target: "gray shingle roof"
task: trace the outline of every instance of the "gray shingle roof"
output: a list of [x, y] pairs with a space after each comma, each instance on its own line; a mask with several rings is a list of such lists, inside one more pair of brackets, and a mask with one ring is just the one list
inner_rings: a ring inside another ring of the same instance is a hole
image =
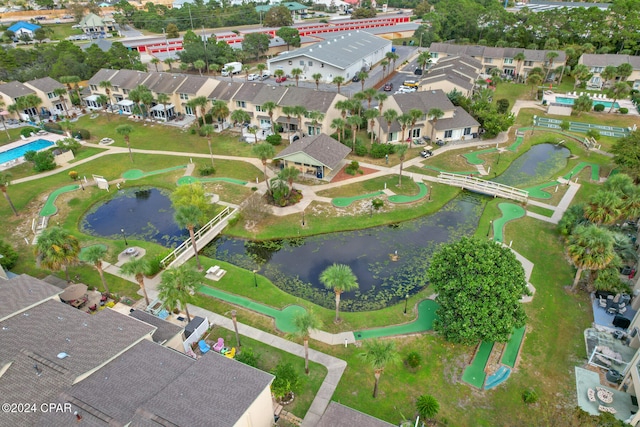
[[251, 82], [243, 83], [239, 90], [238, 90], [234, 96], [234, 100], [241, 101], [249, 102], [253, 102], [258, 93], [262, 90], [265, 85], [259, 83]]
[[200, 76], [194, 76], [188, 75], [186, 78], [176, 91], [180, 93], [191, 94], [196, 94], [197, 92], [209, 79], [208, 77]]
[[182, 84], [186, 77], [186, 76], [178, 74], [160, 73], [150, 73], [149, 79], [145, 82], [145, 86], [146, 86], [152, 91], [156, 93], [173, 94], [178, 87]]
[[38, 279], [25, 275], [21, 275], [9, 280], [0, 280], [0, 301], [3, 301], [0, 305], [0, 321], [1, 321], [32, 306], [63, 292], [63, 290], [57, 287]]
[[461, 128], [478, 126], [479, 124], [476, 120], [463, 109], [460, 107], [456, 107], [455, 112], [453, 117], [449, 118], [444, 118], [437, 120], [435, 127], [437, 131], [438, 130], [460, 129]]
[[640, 69], [640, 56], [612, 54], [582, 54], [582, 63], [590, 67], [605, 67], [609, 65], [616, 66], [616, 67], [624, 63], [630, 63], [636, 70]]
[[240, 88], [242, 85], [242, 83], [236, 82], [224, 82], [220, 81], [208, 96], [208, 99], [230, 101], [234, 95]]
[[[417, 109], [426, 113], [433, 108], [438, 108], [445, 112], [454, 109], [454, 106], [443, 91], [438, 89], [438, 90], [419, 91], [411, 93], [399, 94], [392, 96], [398, 106], [400, 113], [406, 113], [412, 109]], [[388, 102], [384, 104], [388, 106]]]
[[455, 74], [447, 74], [441, 71], [440, 73], [434, 74], [429, 73], [425, 78], [421, 80], [420, 84], [423, 86], [435, 85], [440, 82], [448, 81], [456, 85], [465, 89], [470, 90], [473, 88], [474, 84], [467, 79], [465, 79]]
[[156, 391], [153, 397], [139, 408], [132, 420], [132, 425], [143, 425], [144, 421], [158, 417], [179, 426], [201, 426], [224, 427], [233, 426], [262, 392], [269, 387], [274, 377], [270, 374], [256, 369], [211, 351], [195, 361], [166, 387]]
[[269, 101], [279, 104], [282, 97], [287, 91], [286, 87], [271, 85], [263, 85], [262, 89], [258, 93], [253, 100], [254, 105], [262, 105]]
[[482, 63], [478, 60], [468, 55], [464, 54], [442, 58], [438, 59], [437, 65], [449, 63], [461, 63], [470, 67], [480, 70], [482, 67]]
[[[477, 58], [483, 57], [486, 58], [513, 58], [516, 54], [521, 52], [525, 54], [525, 61], [545, 61], [547, 53], [551, 50], [536, 50], [516, 48], [499, 48], [471, 45], [458, 45], [446, 43], [432, 43], [429, 49], [430, 52], [437, 53], [445, 53], [448, 55], [454, 55], [465, 54]], [[564, 51], [560, 50], [552, 50], [559, 55], [553, 61], [557, 63], [563, 63], [566, 59], [566, 55]]]
[[376, 51], [382, 49], [387, 50], [391, 50], [391, 41], [382, 38], [363, 31], [352, 31], [348, 32], [336, 33], [333, 38], [328, 38], [321, 42], [294, 50], [295, 51], [284, 52], [269, 61], [269, 64], [284, 60], [288, 60], [302, 56], [311, 58], [324, 63], [330, 64], [340, 69], [345, 69], [355, 63], [360, 62]]
[[274, 159], [281, 159], [293, 154], [302, 152], [308, 155], [330, 169], [335, 169], [340, 163], [352, 150], [324, 133], [317, 135], [304, 137], [292, 143], [278, 154]]
[[110, 81], [111, 78], [117, 74], [118, 70], [108, 69], [101, 69], [95, 74], [94, 75], [88, 82], [90, 84], [98, 86], [100, 82], [105, 81]]
[[61, 88], [67, 88], [63, 84], [57, 81], [50, 77], [46, 77], [42, 78], [28, 81], [25, 83], [46, 93], [52, 92], [56, 89]]
[[434, 66], [429, 70], [427, 75], [437, 74], [441, 72], [449, 74], [450, 73], [454, 73], [466, 78], [472, 82], [476, 81], [480, 73], [481, 67], [475, 68], [468, 65], [456, 59], [457, 60], [451, 61], [444, 61], [440, 62]]
[[34, 90], [19, 82], [15, 81], [7, 83], [0, 85], [0, 92], [8, 96], [13, 99], [25, 96], [31, 94], [35, 94]]
[[340, 404], [333, 401], [329, 403], [329, 405], [319, 421], [316, 427], [353, 427], [357, 426], [376, 427], [392, 427], [394, 425]]
[[117, 86], [121, 89], [126, 89], [131, 90], [144, 83], [149, 77], [150, 73], [134, 70], [130, 70], [122, 69], [117, 72], [110, 80], [113, 86]]
[[278, 104], [281, 106], [303, 106], [309, 111], [318, 111], [326, 114], [336, 98], [343, 99], [347, 98], [335, 92], [321, 91], [317, 91], [311, 88], [295, 87], [288, 87]]
[[153, 340], [157, 343], [162, 344], [182, 332], [183, 328], [145, 312], [140, 310], [134, 310], [128, 315], [130, 316], [155, 327], [157, 329], [153, 334]]

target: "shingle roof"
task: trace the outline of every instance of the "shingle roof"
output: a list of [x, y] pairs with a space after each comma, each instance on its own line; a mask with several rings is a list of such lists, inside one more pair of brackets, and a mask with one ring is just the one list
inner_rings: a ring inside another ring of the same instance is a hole
[[173, 94], [178, 87], [183, 83], [186, 78], [186, 76], [178, 74], [162, 73], [150, 73], [149, 80], [145, 81], [145, 85], [152, 91], [156, 93]]
[[[471, 45], [458, 45], [446, 43], [432, 43], [428, 50], [433, 53], [445, 53], [449, 55], [454, 55], [465, 54], [476, 58], [480, 57], [489, 58], [512, 58], [518, 53], [522, 52], [525, 56], [525, 60], [530, 61], [545, 61], [547, 53], [552, 51], [550, 50], [536, 50], [516, 48], [499, 48]], [[562, 63], [566, 61], [566, 55], [564, 51], [560, 50], [552, 50], [558, 54], [554, 61]]]
[[219, 82], [216, 86], [208, 96], [208, 99], [230, 101], [234, 95], [242, 85], [242, 83], [236, 82]]
[[451, 56], [439, 59], [436, 65], [444, 64], [449, 63], [461, 63], [468, 66], [479, 70], [482, 69], [482, 63], [478, 60], [468, 55], [464, 54], [459, 54], [461, 55]]
[[613, 54], [583, 54], [581, 60], [583, 64], [592, 67], [618, 66], [624, 63], [630, 63], [636, 70], [640, 69], [640, 56]]
[[321, 91], [317, 91], [311, 88], [295, 87], [288, 87], [285, 93], [281, 98], [279, 102], [279, 106], [303, 106], [309, 111], [318, 111], [326, 114], [337, 98], [342, 99], [346, 99], [346, 97], [335, 92]]
[[439, 62], [430, 69], [429, 70], [427, 75], [430, 75], [440, 73], [440, 72], [449, 74], [450, 73], [454, 73], [469, 80], [473, 82], [477, 80], [481, 67], [475, 68], [468, 65], [461, 61], [455, 59], [452, 61], [445, 61]]
[[460, 106], [455, 108], [454, 116], [450, 118], [444, 118], [437, 120], [435, 126], [436, 130], [441, 130], [458, 129], [466, 127], [472, 127], [480, 125], [476, 120], [463, 109]]
[[473, 89], [474, 83], [472, 83], [467, 79], [462, 78], [458, 75], [452, 73], [448, 74], [441, 72], [440, 73], [434, 74], [429, 73], [425, 78], [421, 80], [420, 85], [425, 86], [437, 85], [439, 82], [448, 81], [462, 88], [469, 90]]
[[302, 56], [311, 58], [324, 63], [330, 64], [337, 68], [344, 70], [353, 64], [358, 63], [380, 49], [387, 50], [391, 50], [391, 41], [382, 38], [363, 31], [353, 31], [351, 32], [335, 33], [333, 38], [328, 38], [321, 42], [291, 51], [282, 53], [276, 57], [267, 61], [271, 69], [273, 69], [272, 63], [276, 63], [282, 61], [287, 61]]
[[208, 77], [200, 76], [194, 76], [188, 75], [186, 78], [176, 91], [180, 93], [191, 94], [196, 94], [197, 92], [209, 79]]
[[92, 13], [90, 13], [84, 17], [80, 20], [79, 25], [89, 27], [94, 27], [105, 26], [105, 24], [114, 22], [114, 20], [110, 18], [104, 18]]
[[54, 91], [55, 89], [62, 88], [66, 86], [50, 77], [45, 77], [43, 78], [27, 81], [26, 84], [40, 90], [45, 93], [49, 93]]
[[340, 163], [352, 150], [324, 133], [317, 135], [304, 137], [292, 143], [278, 154], [274, 159], [280, 159], [290, 155], [303, 152], [330, 169], [335, 169]]
[[33, 32], [38, 29], [42, 27], [41, 26], [23, 21], [19, 21], [8, 28], [8, 31], [16, 32], [21, 29], [25, 29], [29, 31]]
[[262, 89], [260, 91], [253, 100], [254, 105], [262, 105], [269, 101], [279, 104], [282, 97], [287, 91], [286, 87], [271, 85], [262, 85]]
[[[442, 90], [436, 89], [438, 90], [419, 91], [411, 93], [399, 94], [391, 96], [398, 106], [400, 113], [406, 113], [412, 109], [417, 109], [426, 113], [433, 108], [438, 108], [445, 112], [454, 109], [454, 106]], [[384, 105], [389, 105], [388, 100]]]
[[6, 83], [0, 85], [0, 92], [8, 96], [13, 99], [14, 99], [31, 94], [35, 94], [34, 90], [17, 81]]
[[9, 280], [0, 280], [0, 301], [3, 301], [0, 305], [0, 321], [1, 321], [34, 305], [61, 293], [64, 290], [38, 279], [25, 275], [21, 275]]
[[352, 427], [356, 426], [379, 427], [392, 427], [394, 425], [340, 404], [333, 401], [332, 400], [316, 426], [319, 427]]
[[183, 328], [145, 312], [140, 310], [134, 310], [128, 315], [130, 316], [155, 327], [157, 329], [153, 334], [153, 340], [157, 343], [162, 344], [182, 332]]
[[130, 90], [134, 89], [139, 85], [143, 84], [149, 77], [150, 73], [134, 70], [121, 69], [112, 77], [110, 81], [113, 86], [117, 86], [121, 89], [126, 89]]
[[90, 84], [98, 86], [100, 82], [105, 81], [110, 81], [110, 79], [114, 77], [118, 72], [118, 70], [108, 69], [101, 69], [87, 82]]
[[258, 93], [262, 90], [265, 85], [260, 83], [248, 82], [243, 84], [234, 96], [234, 100], [249, 102], [253, 102]]

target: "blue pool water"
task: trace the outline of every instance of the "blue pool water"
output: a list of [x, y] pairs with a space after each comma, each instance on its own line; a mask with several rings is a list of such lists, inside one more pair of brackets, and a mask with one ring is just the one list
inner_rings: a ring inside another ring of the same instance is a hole
[[[569, 105], [573, 105], [574, 103], [574, 98], [572, 98], [560, 97], [556, 96], [556, 102], [562, 104]], [[597, 104], [601, 104], [605, 106], [605, 108], [611, 108], [612, 103], [609, 101], [597, 100], [593, 100], [593, 105], [595, 106]], [[614, 108], [619, 108], [618, 102], [614, 103]]]
[[0, 164], [22, 157], [26, 152], [31, 151], [38, 151], [42, 149], [50, 147], [54, 145], [54, 143], [50, 141], [42, 139], [37, 140], [33, 141], [19, 147], [14, 148], [0, 153]]

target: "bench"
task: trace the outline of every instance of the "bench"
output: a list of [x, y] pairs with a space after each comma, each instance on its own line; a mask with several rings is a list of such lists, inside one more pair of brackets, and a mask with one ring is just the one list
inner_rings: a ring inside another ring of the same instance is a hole
[[218, 265], [211, 267], [207, 270], [206, 274], [215, 274], [220, 270], [220, 266], [216, 266]]

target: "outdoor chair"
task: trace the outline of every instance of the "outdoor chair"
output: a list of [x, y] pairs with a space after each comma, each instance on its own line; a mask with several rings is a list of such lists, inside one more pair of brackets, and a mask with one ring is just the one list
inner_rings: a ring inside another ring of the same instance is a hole
[[215, 345], [214, 343], [213, 349], [214, 351], [219, 352], [221, 351], [224, 346], [224, 339], [219, 337]]
[[226, 357], [232, 359], [235, 357], [236, 352], [236, 348], [234, 346], [230, 351], [225, 354]]
[[607, 300], [602, 298], [599, 298], [599, 306], [605, 308], [607, 307]]
[[618, 313], [621, 314], [625, 313], [627, 311], [627, 307], [622, 307], [618, 309]]
[[210, 347], [204, 340], [200, 340], [198, 344], [202, 354], [206, 354], [210, 349]]
[[587, 393], [589, 401], [594, 402], [596, 401], [595, 392], [592, 388], [588, 389]]

